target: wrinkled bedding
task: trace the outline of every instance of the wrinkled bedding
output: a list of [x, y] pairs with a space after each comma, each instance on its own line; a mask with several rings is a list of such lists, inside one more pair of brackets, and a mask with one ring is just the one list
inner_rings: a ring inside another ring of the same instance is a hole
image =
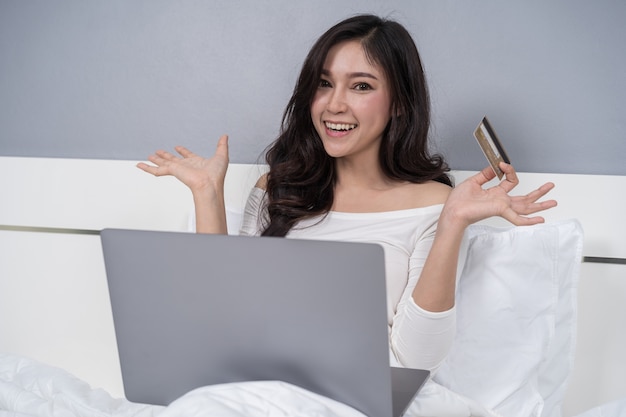
[[94, 389], [86, 383], [61, 369], [49, 366], [24, 358], [3, 354], [0, 358], [0, 410], [1, 416], [40, 416], [44, 417], [77, 416], [155, 417], [190, 416], [279, 416], [362, 417], [362, 414], [347, 406], [288, 384], [277, 381], [266, 381], [219, 385], [197, 389], [183, 396], [166, 407], [136, 404], [123, 399], [117, 399], [100, 389]]
[[[290, 384], [279, 381], [260, 381], [218, 385], [198, 388], [184, 395], [166, 407], [133, 403], [121, 398], [114, 398], [102, 389], [93, 388], [88, 384], [65, 371], [27, 358], [0, 353], [0, 417], [202, 417], [206, 416], [237, 417], [365, 417], [362, 413], [348, 406]], [[412, 416], [468, 417], [472, 416], [497, 417], [502, 415], [485, 408], [471, 400], [453, 392], [429, 380], [405, 415]], [[594, 408], [576, 417], [626, 417], [626, 398]]]
[[[166, 407], [131, 403], [124, 399], [114, 398], [101, 389], [96, 389], [62, 369], [46, 365], [33, 360], [13, 355], [0, 354], [0, 417], [63, 417], [67, 416], [94, 417], [108, 416], [123, 417], [165, 417], [186, 416], [261, 417], [363, 417], [362, 413], [346, 405], [281, 381], [260, 381], [217, 385], [199, 388], [184, 395]], [[480, 416], [497, 416], [469, 400], [451, 392], [430, 381], [421, 392], [419, 398], [410, 408], [409, 415], [427, 415], [453, 417]]]

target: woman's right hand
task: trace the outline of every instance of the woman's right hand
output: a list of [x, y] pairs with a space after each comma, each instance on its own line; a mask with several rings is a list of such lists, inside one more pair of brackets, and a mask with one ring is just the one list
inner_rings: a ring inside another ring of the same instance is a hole
[[196, 154], [184, 147], [180, 146], [175, 147], [176, 152], [180, 155], [180, 157], [166, 151], [160, 150], [148, 157], [148, 160], [155, 165], [150, 165], [142, 162], [137, 164], [137, 167], [148, 173], [157, 176], [171, 175], [175, 177], [191, 189], [192, 193], [210, 191], [215, 192], [223, 188], [225, 177], [229, 162], [228, 147], [228, 136], [224, 135], [219, 139], [215, 154], [210, 158], [205, 158]]

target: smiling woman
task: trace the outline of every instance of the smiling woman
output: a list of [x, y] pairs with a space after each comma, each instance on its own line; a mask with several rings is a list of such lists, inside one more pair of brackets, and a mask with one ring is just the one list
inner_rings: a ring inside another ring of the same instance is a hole
[[[500, 216], [517, 225], [532, 225], [544, 221], [533, 213], [556, 206], [556, 201], [537, 202], [554, 186], [549, 182], [520, 198], [508, 195], [519, 182], [513, 166], [501, 164], [505, 179], [493, 187], [483, 188], [496, 174], [488, 167], [452, 189], [447, 165], [441, 156], [430, 154], [428, 140], [430, 113], [428, 91], [418, 51], [409, 33], [398, 23], [370, 15], [359, 15], [340, 22], [324, 33], [314, 45], [306, 58], [292, 96], [284, 113], [280, 134], [265, 155], [270, 171], [259, 179], [248, 200], [240, 234], [378, 243], [384, 248], [387, 297], [387, 315], [391, 357], [399, 366], [435, 370], [445, 358], [455, 334], [455, 293], [464, 233], [470, 224], [492, 216]], [[149, 158], [153, 165], [139, 164], [141, 169], [154, 175], [173, 175], [189, 187], [194, 198], [197, 232], [224, 234], [227, 230], [224, 197], [224, 181], [228, 164], [228, 138], [223, 135], [212, 158], [204, 158], [182, 147], [175, 148], [181, 157], [160, 150]], [[359, 288], [354, 288], [354, 296], [359, 298]]]
[[[556, 201], [537, 203], [553, 186], [549, 183], [522, 197], [511, 197], [507, 194], [518, 184], [516, 172], [510, 164], [501, 166], [507, 178], [489, 190], [481, 187], [496, 175], [489, 167], [452, 190], [447, 166], [442, 157], [429, 154], [428, 137], [430, 109], [426, 84], [419, 53], [407, 30], [396, 22], [369, 15], [359, 15], [339, 22], [320, 37], [307, 55], [292, 96], [285, 111], [280, 135], [265, 154], [270, 171], [260, 178], [248, 201], [241, 234], [374, 242], [385, 247], [389, 329], [392, 354], [404, 366], [433, 369], [443, 360], [454, 336], [457, 265], [465, 228], [472, 223], [491, 216], [501, 216], [519, 226], [543, 222], [542, 218], [525, 216], [554, 206]], [[161, 150], [148, 159], [155, 165], [139, 164], [140, 168], [155, 175], [173, 175], [189, 187], [194, 198], [197, 232], [226, 233], [223, 187], [228, 161], [228, 143], [225, 135], [220, 139], [215, 156], [205, 159], [182, 147], [176, 148], [182, 158]]]

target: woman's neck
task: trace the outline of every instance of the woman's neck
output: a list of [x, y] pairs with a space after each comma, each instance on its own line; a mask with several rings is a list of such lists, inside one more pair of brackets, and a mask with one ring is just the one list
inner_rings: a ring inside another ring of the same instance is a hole
[[382, 170], [378, 161], [357, 161], [349, 159], [338, 158], [335, 162], [336, 166], [336, 181], [335, 190], [384, 190], [393, 186], [396, 182], [385, 175]]

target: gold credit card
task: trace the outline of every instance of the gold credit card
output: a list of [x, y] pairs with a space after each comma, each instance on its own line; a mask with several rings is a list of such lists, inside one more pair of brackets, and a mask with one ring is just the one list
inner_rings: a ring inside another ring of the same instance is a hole
[[499, 179], [501, 179], [505, 175], [499, 167], [499, 162], [504, 162], [510, 165], [510, 161], [505, 151], [494, 130], [486, 117], [484, 117], [473, 133], [489, 163]]

